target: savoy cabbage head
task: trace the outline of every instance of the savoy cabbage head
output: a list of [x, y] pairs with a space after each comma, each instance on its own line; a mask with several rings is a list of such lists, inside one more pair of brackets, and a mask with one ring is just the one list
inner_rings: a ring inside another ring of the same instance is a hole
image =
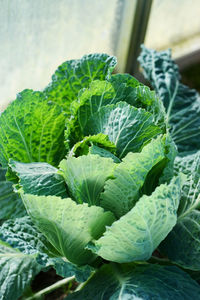
[[200, 200], [200, 157], [199, 148], [200, 126], [200, 99], [198, 93], [181, 84], [177, 67], [171, 59], [169, 52], [157, 52], [143, 48], [140, 60], [142, 66], [155, 91], [144, 85], [128, 74], [112, 74], [117, 58], [103, 54], [86, 55], [82, 59], [67, 61], [60, 66], [52, 77], [52, 82], [41, 92], [25, 90], [17, 95], [17, 99], [10, 104], [0, 117], [0, 150], [1, 178], [0, 185], [1, 196], [0, 266], [0, 299], [14, 299], [21, 296], [35, 274], [52, 266], [63, 277], [73, 276], [79, 282], [86, 282], [80, 290], [68, 296], [67, 299], [115, 299], [197, 299], [200, 293], [200, 287], [187, 273], [194, 275], [200, 271], [200, 214], [199, 210]]

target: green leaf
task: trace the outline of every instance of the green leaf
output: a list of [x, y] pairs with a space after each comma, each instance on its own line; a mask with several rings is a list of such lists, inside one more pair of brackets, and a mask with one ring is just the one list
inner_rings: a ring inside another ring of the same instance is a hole
[[[141, 189], [145, 182], [147, 176], [151, 169], [165, 159], [165, 139], [161, 136], [156, 139], [157, 140], [152, 140], [148, 145], [144, 147], [141, 153], [128, 153], [122, 161], [116, 168], [114, 172], [114, 179], [110, 179], [105, 183], [104, 191], [101, 195], [100, 205], [106, 209], [111, 211], [118, 217], [120, 217], [128, 212], [135, 204], [141, 195]], [[157, 172], [160, 176], [160, 172], [162, 172], [162, 168], [158, 168]]]
[[199, 299], [200, 291], [199, 285], [186, 273], [176, 267], [170, 266], [164, 266], [145, 264], [147, 265], [138, 264], [140, 265], [125, 264], [127, 265], [105, 265], [97, 272], [95, 274], [80, 291], [71, 294], [67, 296], [66, 300], [81, 300], [85, 299], [90, 300], [100, 300], [139, 299], [169, 300], [174, 299], [179, 300], [183, 300]]
[[93, 145], [97, 145], [106, 149], [112, 152], [114, 152], [116, 148], [116, 147], [108, 138], [108, 136], [101, 133], [99, 133], [99, 134], [91, 136], [83, 137], [85, 138], [81, 141], [76, 143], [71, 150], [68, 156], [74, 156], [87, 155], [89, 151], [89, 147]]
[[44, 196], [51, 195], [59, 196], [66, 199], [67, 195], [66, 186], [63, 177], [59, 174], [57, 174], [58, 170], [54, 167], [46, 163], [22, 163], [10, 160], [9, 165], [11, 167], [12, 171], [16, 173], [20, 180], [19, 182], [20, 186], [22, 186], [25, 193], [33, 194], [38, 195], [46, 195]]
[[112, 177], [114, 171], [115, 165], [111, 158], [105, 158], [98, 155], [92, 155], [90, 154], [86, 156], [81, 156], [77, 158], [71, 157], [66, 160], [61, 161], [60, 165], [61, 171], [68, 186], [70, 193], [77, 203], [82, 203], [86, 202], [90, 205], [99, 205], [100, 194], [103, 190], [104, 186], [106, 180]]
[[97, 147], [99, 146], [92, 145], [89, 149], [89, 153], [94, 155], [98, 155], [102, 157], [112, 158], [113, 162], [118, 163], [119, 163], [122, 161], [112, 153], [109, 151], [103, 148]]
[[54, 256], [59, 254], [54, 247], [50, 244], [42, 233], [37, 230], [36, 226], [32, 222], [29, 216], [26, 216], [21, 218], [17, 218], [14, 220], [9, 220], [5, 222], [0, 228], [0, 239], [6, 243], [8, 243], [11, 247], [16, 248], [25, 254], [39, 254], [36, 258], [39, 264], [46, 265], [48, 262], [48, 256]]
[[[102, 81], [96, 80], [90, 84], [89, 89], [82, 89], [79, 93], [78, 97], [78, 101], [73, 101], [70, 107], [73, 117], [68, 120], [66, 124], [66, 130], [65, 134], [66, 142], [66, 147], [70, 149], [73, 145], [83, 137], [83, 132], [86, 125], [88, 119], [93, 116], [95, 112], [99, 111], [101, 107], [105, 106], [109, 104], [115, 104], [120, 101], [125, 101], [127, 97], [126, 92], [126, 86], [120, 82], [116, 90], [109, 81]], [[128, 95], [130, 92], [128, 89]]]
[[63, 140], [64, 139], [65, 115], [64, 115], [61, 108], [57, 105], [49, 101], [45, 97], [43, 93], [39, 92], [34, 92], [31, 90], [25, 90], [17, 95], [17, 99], [10, 104], [7, 108], [0, 116], [0, 163], [5, 167], [7, 167], [8, 160], [11, 159], [22, 162], [46, 162], [55, 165], [64, 157], [65, 149]]
[[54, 247], [50, 244], [42, 233], [38, 231], [38, 230], [31, 220], [27, 215], [26, 217], [20, 218], [14, 220], [10, 220], [4, 223], [0, 228], [0, 239], [14, 248], [16, 248], [25, 254], [35, 255], [37, 262], [41, 265], [43, 272], [48, 267], [53, 267], [56, 271], [57, 274], [63, 277], [69, 277], [75, 275], [77, 281], [81, 282], [86, 280], [91, 274], [94, 270], [93, 268], [87, 265], [82, 267], [78, 267], [72, 263], [68, 262], [61, 257], [53, 257], [55, 256], [59, 256], [59, 254]]
[[29, 214], [32, 218], [35, 224], [46, 237], [51, 244], [56, 248], [59, 253], [73, 263], [80, 265], [89, 263], [97, 257], [89, 251], [84, 249], [89, 241], [99, 238], [105, 230], [105, 226], [111, 224], [115, 220], [111, 212], [105, 212], [102, 208], [94, 206], [90, 207], [86, 204], [77, 205], [76, 203], [69, 198], [65, 199], [54, 196], [37, 196], [22, 193], [22, 198]]
[[53, 265], [51, 266], [56, 270], [56, 274], [65, 278], [68, 277], [74, 276], [75, 274], [76, 280], [76, 281], [81, 282], [82, 282], [86, 281], [91, 274], [93, 271], [94, 273], [94, 268], [88, 265], [81, 266], [79, 267], [67, 261], [66, 262], [63, 258], [59, 258], [58, 257], [54, 258], [50, 258], [49, 260], [49, 263]]
[[79, 92], [83, 87], [88, 87], [90, 83], [94, 80], [103, 80], [111, 74], [117, 62], [115, 57], [104, 54], [90, 54], [84, 56], [80, 59], [67, 61], [60, 65], [52, 77], [52, 81], [50, 85], [44, 90], [45, 94], [53, 101], [57, 103], [62, 106], [67, 113], [69, 113], [70, 104], [74, 100], [76, 100]]
[[102, 108], [91, 117], [88, 121], [86, 126], [84, 130], [84, 135], [103, 133], [108, 135], [110, 141], [111, 141], [116, 145], [117, 151], [117, 156], [120, 158], [124, 157], [128, 152], [137, 152], [141, 150], [145, 143], [149, 142], [152, 138], [157, 136], [162, 130], [153, 123], [153, 116], [149, 113], [142, 109], [138, 109], [134, 107], [132, 107], [126, 103], [121, 102], [115, 105], [108, 105]]
[[27, 255], [20, 252], [19, 250], [11, 248], [9, 245], [0, 241], [0, 300], [14, 300], [18, 299], [23, 294], [24, 290], [28, 287], [35, 275], [39, 273], [42, 267], [36, 262], [35, 255]]
[[0, 215], [0, 220], [5, 220], [11, 218], [15, 218], [23, 216], [26, 214], [25, 208], [21, 199], [13, 190], [12, 183], [6, 180], [5, 173], [6, 175], [6, 169], [4, 169], [0, 167]]
[[184, 184], [182, 188], [182, 195], [178, 211], [178, 220], [176, 225], [173, 230], [167, 237], [164, 242], [160, 246], [160, 250], [167, 255], [169, 259], [182, 266], [189, 269], [199, 271], [200, 269], [200, 210], [199, 212], [200, 204], [200, 151], [195, 154], [186, 156], [182, 158], [177, 156], [175, 163], [175, 169], [177, 173], [178, 169], [186, 175], [187, 175], [187, 179]]
[[155, 94], [155, 92], [150, 90], [149, 88], [138, 81], [135, 78], [128, 74], [115, 74], [110, 77], [109, 82], [111, 82], [117, 93], [122, 95], [121, 96], [122, 100], [120, 101], [125, 101], [129, 104], [135, 107], [142, 108], [143, 108], [153, 114], [153, 116], [155, 124], [165, 128], [164, 120], [165, 116], [165, 112], [164, 107], [162, 102]]
[[100, 239], [88, 245], [88, 249], [90, 249], [95, 253], [107, 260], [108, 260], [120, 263], [141, 260], [148, 260], [152, 253], [172, 229], [176, 223], [177, 217], [176, 213], [178, 206], [180, 195], [180, 178], [176, 176], [169, 185], [161, 185], [153, 192], [151, 196], [142, 196], [133, 208], [125, 215], [117, 221], [113, 223], [111, 227], [107, 227], [106, 231]]
[[163, 102], [167, 112], [167, 120], [171, 127], [171, 133], [174, 140], [177, 145], [180, 152], [187, 151], [195, 151], [199, 150], [200, 128], [200, 95], [195, 91], [180, 83], [180, 77], [177, 65], [174, 62], [171, 58], [171, 54], [170, 50], [159, 52], [154, 51], [156, 50], [146, 49], [143, 45], [141, 54], [139, 60], [144, 70], [145, 77], [149, 80], [156, 92]]

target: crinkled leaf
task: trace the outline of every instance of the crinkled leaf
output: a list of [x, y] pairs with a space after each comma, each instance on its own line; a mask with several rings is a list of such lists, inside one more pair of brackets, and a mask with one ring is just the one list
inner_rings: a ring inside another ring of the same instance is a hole
[[89, 147], [93, 145], [97, 145], [106, 149], [112, 152], [114, 152], [116, 148], [116, 146], [109, 140], [107, 135], [100, 133], [99, 134], [91, 136], [83, 137], [85, 138], [81, 141], [76, 143], [71, 150], [68, 156], [74, 156], [87, 155], [89, 151]]
[[88, 87], [90, 83], [94, 80], [105, 80], [106, 76], [110, 75], [114, 68], [117, 62], [115, 57], [104, 54], [91, 54], [83, 56], [81, 59], [67, 61], [60, 65], [52, 77], [52, 81], [48, 87], [44, 91], [49, 98], [55, 102], [61, 105], [68, 114], [71, 102], [76, 99], [80, 90], [84, 87]]
[[78, 267], [71, 263], [66, 261], [61, 257], [53, 257], [55, 256], [59, 256], [59, 254], [53, 246], [49, 243], [44, 235], [40, 232], [38, 230], [31, 220], [27, 215], [26, 217], [15, 219], [14, 221], [10, 220], [4, 223], [0, 228], [0, 240], [4, 241], [14, 248], [18, 249], [25, 254], [35, 254], [37, 262], [41, 265], [43, 271], [48, 267], [53, 267], [56, 271], [57, 274], [63, 277], [69, 277], [75, 275], [77, 281], [81, 282], [86, 280], [94, 270], [92, 267], [88, 266]]
[[164, 130], [165, 126], [164, 121], [165, 116], [165, 112], [164, 107], [162, 102], [155, 94], [155, 92], [150, 90], [149, 88], [138, 81], [135, 78], [128, 74], [116, 74], [111, 76], [109, 80], [112, 84], [116, 91], [117, 92], [122, 95], [122, 101], [126, 101], [127, 103], [131, 105], [139, 108], [143, 108], [153, 114], [154, 121], [156, 125], [159, 124], [159, 126], [163, 127]]
[[78, 205], [73, 201], [70, 198], [64, 199], [54, 196], [38, 196], [22, 193], [22, 198], [29, 214], [38, 228], [46, 237], [51, 244], [56, 248], [59, 253], [73, 263], [80, 265], [89, 263], [97, 257], [90, 251], [85, 249], [86, 244], [91, 240], [99, 238], [105, 230], [105, 226], [111, 224], [115, 220], [111, 212], [105, 212], [102, 208], [94, 206], [88, 207], [86, 203]]
[[174, 140], [177, 145], [180, 152], [187, 151], [194, 151], [199, 150], [200, 130], [200, 97], [197, 92], [180, 83], [180, 77], [177, 65], [174, 62], [171, 58], [171, 53], [169, 50], [160, 52], [156, 52], [155, 50], [148, 49], [143, 46], [141, 56], [140, 54], [139, 60], [144, 70], [145, 77], [149, 80], [156, 92], [163, 102], [167, 112], [167, 120], [171, 127], [171, 133]]
[[80, 291], [71, 294], [67, 296], [66, 300], [81, 300], [85, 299], [90, 300], [103, 300], [136, 299], [140, 299], [169, 300], [174, 299], [179, 300], [183, 300], [199, 299], [200, 291], [200, 287], [189, 275], [178, 268], [173, 266], [146, 265], [142, 264], [138, 265], [127, 264], [125, 265], [104, 265], [88, 282]]
[[31, 220], [29, 216], [26, 216], [21, 218], [17, 218], [14, 220], [9, 220], [5, 222], [0, 228], [0, 240], [4, 241], [14, 248], [18, 249], [25, 254], [38, 254], [38, 262], [41, 264], [46, 265], [48, 260], [48, 255], [52, 256], [53, 255], [58, 255], [58, 253], [54, 247], [50, 244], [42, 233], [38, 231], [38, 230]]
[[23, 216], [26, 214], [25, 208], [21, 199], [13, 190], [12, 183], [6, 180], [5, 174], [7, 170], [0, 167], [0, 220], [5, 220], [11, 218], [15, 218]]
[[177, 157], [175, 161], [175, 173], [182, 172], [186, 175], [187, 175], [187, 179], [185, 183], [184, 184], [182, 191], [182, 196], [179, 207], [178, 213], [181, 218], [185, 215], [192, 211], [194, 209], [196, 209], [200, 207], [200, 196], [199, 198], [200, 190], [200, 151], [196, 152], [198, 153], [192, 155], [188, 155], [182, 158], [181, 157]]
[[17, 99], [10, 104], [7, 108], [0, 116], [0, 162], [3, 166], [7, 167], [8, 160], [11, 159], [22, 162], [37, 162], [43, 161], [55, 165], [64, 157], [65, 150], [64, 143], [64, 137], [65, 117], [60, 107], [46, 99], [43, 93], [39, 92], [34, 92], [31, 90], [25, 90], [17, 95]]
[[[114, 172], [114, 179], [110, 179], [105, 183], [104, 191], [101, 195], [101, 199], [100, 203], [102, 207], [111, 211], [118, 217], [120, 217], [128, 212], [135, 204], [141, 195], [141, 189], [150, 170], [162, 161], [165, 160], [165, 138], [160, 137], [155, 140], [152, 140], [148, 145], [144, 147], [141, 153], [128, 153], [122, 161], [116, 168]], [[157, 175], [161, 173], [163, 169], [157, 168]], [[152, 182], [152, 175], [151, 180]]]
[[176, 223], [177, 217], [176, 213], [180, 197], [180, 187], [181, 181], [178, 176], [171, 181], [169, 185], [161, 185], [153, 192], [151, 196], [142, 196], [133, 208], [125, 215], [117, 221], [113, 223], [111, 227], [107, 227], [106, 231], [100, 239], [94, 242], [94, 246], [91, 242], [88, 246], [92, 251], [105, 259], [120, 263], [141, 260], [148, 260], [152, 253], [172, 229]]
[[178, 221], [176, 225], [172, 231], [167, 237], [160, 247], [161, 251], [165, 253], [171, 260], [177, 263], [186, 268], [194, 270], [200, 270], [200, 213], [199, 209], [200, 205], [200, 151], [195, 154], [186, 156], [182, 158], [178, 156], [175, 161], [175, 168], [176, 172], [179, 170], [183, 172], [187, 177], [182, 189], [182, 196], [180, 202], [178, 213]]
[[[66, 148], [72, 148], [73, 144], [80, 140], [83, 136], [84, 129], [87, 123], [87, 120], [94, 115], [94, 113], [100, 110], [100, 108], [109, 104], [115, 104], [121, 101], [126, 101], [130, 95], [132, 91], [132, 87], [128, 88], [124, 83], [122, 84], [120, 79], [118, 85], [115, 81], [115, 88], [111, 82], [106, 81], [102, 81], [96, 80], [90, 84], [90, 88], [81, 90], [78, 97], [78, 101], [73, 101], [71, 105], [71, 109], [73, 116], [70, 120], [67, 121], [66, 128], [65, 136], [66, 140]], [[116, 75], [114, 77], [116, 80]]]
[[28, 255], [24, 254], [18, 250], [10, 247], [9, 245], [0, 241], [0, 300], [14, 300], [18, 299], [23, 294], [24, 290], [28, 287], [35, 275], [39, 274], [41, 267], [37, 262], [34, 255]]
[[11, 167], [12, 171], [16, 173], [20, 180], [19, 182], [20, 186], [22, 186], [25, 193], [33, 194], [38, 195], [46, 195], [44, 196], [51, 195], [60, 196], [64, 198], [68, 197], [66, 187], [63, 177], [59, 174], [57, 174], [58, 169], [52, 166], [47, 163], [22, 163], [10, 160], [9, 165]]
[[73, 198], [77, 203], [81, 203], [85, 202], [91, 205], [99, 205], [100, 194], [103, 190], [105, 182], [108, 178], [112, 177], [115, 166], [114, 161], [110, 158], [105, 158], [98, 155], [92, 155], [90, 154], [86, 156], [81, 156], [77, 158], [73, 157], [68, 158], [67, 160], [63, 160], [60, 164], [61, 172], [63, 175], [68, 186], [70, 192]]
[[149, 113], [142, 109], [138, 109], [134, 107], [132, 107], [126, 103], [121, 102], [115, 105], [108, 105], [102, 108], [91, 117], [88, 121], [86, 126], [84, 130], [84, 135], [103, 133], [108, 135], [110, 141], [116, 144], [117, 152], [117, 156], [120, 158], [124, 157], [128, 152], [136, 152], [140, 151], [144, 144], [162, 132], [160, 128], [153, 123], [153, 116]]

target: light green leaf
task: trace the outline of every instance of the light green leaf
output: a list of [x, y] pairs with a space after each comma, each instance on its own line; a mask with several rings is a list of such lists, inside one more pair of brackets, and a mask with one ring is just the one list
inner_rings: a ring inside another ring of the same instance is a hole
[[22, 163], [10, 160], [9, 165], [11, 167], [12, 171], [16, 173], [20, 180], [19, 185], [23, 187], [24, 192], [26, 193], [38, 195], [46, 195], [44, 196], [51, 195], [60, 196], [64, 198], [68, 197], [66, 187], [63, 177], [59, 174], [57, 174], [58, 170], [54, 167], [46, 163]]
[[37, 262], [41, 265], [44, 272], [47, 267], [53, 267], [56, 271], [57, 274], [63, 277], [69, 277], [75, 275], [77, 281], [81, 282], [86, 280], [94, 270], [93, 268], [87, 265], [82, 267], [78, 267], [72, 263], [68, 262], [62, 257], [58, 257], [59, 254], [54, 247], [50, 244], [42, 233], [38, 231], [38, 230], [31, 220], [27, 215], [26, 217], [20, 218], [14, 220], [10, 220], [4, 223], [0, 228], [0, 240], [4, 241], [14, 248], [16, 248], [25, 254], [35, 254]]
[[90, 251], [85, 249], [85, 247], [89, 241], [99, 238], [105, 230], [105, 225], [111, 225], [114, 220], [113, 214], [109, 212], [105, 212], [102, 208], [94, 206], [88, 207], [86, 203], [78, 205], [73, 201], [70, 198], [64, 199], [54, 196], [39, 196], [24, 194], [22, 192], [22, 198], [29, 214], [32, 218], [35, 224], [46, 237], [51, 244], [56, 248], [59, 253], [73, 263], [80, 265], [89, 263], [97, 257]]
[[[144, 147], [141, 153], [128, 153], [122, 161], [116, 168], [114, 172], [114, 179], [110, 179], [105, 183], [104, 191], [101, 195], [100, 205], [106, 209], [110, 210], [118, 217], [120, 217], [128, 212], [135, 204], [141, 195], [141, 189], [150, 170], [162, 161], [165, 160], [165, 137], [160, 136], [156, 140], [152, 140], [148, 145]], [[157, 173], [159, 176], [163, 169], [163, 168], [157, 168]], [[152, 182], [152, 176], [151, 179]]]
[[129, 212], [117, 221], [113, 223], [111, 227], [107, 227], [106, 231], [100, 239], [94, 242], [94, 246], [91, 242], [88, 246], [92, 251], [107, 260], [108, 260], [120, 263], [141, 260], [148, 260], [152, 253], [172, 229], [176, 223], [177, 217], [176, 213], [180, 197], [180, 189], [181, 191], [180, 182], [180, 178], [176, 176], [169, 185], [161, 185], [149, 196], [144, 195]]
[[115, 57], [104, 54], [91, 54], [83, 56], [81, 59], [67, 61], [60, 65], [52, 77], [52, 81], [50, 85], [44, 90], [45, 94], [53, 101], [61, 105], [68, 114], [69, 112], [70, 105], [73, 100], [76, 100], [79, 92], [83, 87], [88, 87], [90, 83], [94, 80], [103, 80], [111, 74], [117, 62]]
[[180, 77], [177, 65], [174, 62], [171, 58], [171, 53], [169, 50], [160, 52], [156, 52], [155, 50], [148, 49], [143, 46], [141, 56], [140, 54], [139, 60], [144, 70], [145, 77], [149, 80], [156, 92], [163, 102], [167, 112], [167, 120], [171, 127], [171, 133], [174, 140], [177, 145], [180, 152], [187, 151], [195, 151], [199, 150], [200, 130], [200, 95], [195, 91], [180, 83]]
[[54, 247], [49, 243], [44, 235], [40, 232], [38, 230], [31, 220], [28, 216], [20, 218], [14, 220], [10, 220], [4, 223], [0, 228], [0, 240], [7, 243], [14, 248], [19, 250], [23, 253], [32, 255], [35, 254], [36, 261], [41, 265], [43, 272], [50, 267], [54, 268], [59, 276], [66, 277], [75, 276], [77, 281], [81, 282], [86, 280], [91, 274], [94, 270], [93, 268], [87, 265], [79, 267], [65, 260], [65, 258], [61, 257]]
[[174, 299], [179, 300], [183, 300], [199, 299], [200, 291], [199, 285], [186, 273], [176, 267], [170, 266], [164, 266], [145, 264], [134, 265], [132, 264], [124, 265], [105, 265], [97, 272], [95, 274], [79, 292], [75, 292], [67, 296], [66, 300], [81, 300], [85, 299], [90, 300], [129, 300], [151, 300], [170, 300]]
[[14, 300], [18, 299], [22, 295], [24, 291], [29, 285], [34, 276], [40, 272], [41, 266], [36, 262], [35, 255], [27, 255], [20, 252], [19, 250], [12, 248], [7, 244], [0, 241], [0, 300]]
[[115, 105], [108, 105], [102, 108], [91, 117], [88, 121], [86, 126], [84, 130], [84, 135], [103, 133], [108, 135], [110, 141], [116, 144], [117, 152], [117, 156], [120, 158], [124, 157], [128, 152], [137, 152], [141, 150], [145, 143], [149, 142], [152, 138], [157, 136], [158, 134], [162, 132], [160, 128], [153, 124], [153, 116], [149, 113], [142, 109], [138, 109], [134, 107], [132, 107], [126, 103], [121, 102]]
[[81, 156], [77, 158], [70, 157], [66, 160], [61, 161], [60, 165], [61, 171], [67, 184], [70, 192], [73, 198], [77, 203], [81, 203], [85, 202], [91, 205], [99, 205], [100, 194], [103, 190], [104, 186], [106, 180], [112, 177], [114, 171], [115, 165], [111, 158], [105, 158], [98, 155], [93, 155], [89, 154], [86, 156]]
[[70, 158], [70, 156], [74, 156], [87, 155], [89, 151], [89, 147], [93, 145], [97, 145], [106, 149], [112, 152], [114, 152], [116, 148], [116, 147], [108, 138], [108, 136], [101, 133], [99, 133], [99, 134], [91, 136], [83, 137], [85, 138], [81, 141], [76, 143], [73, 147], [68, 155]]
[[6, 169], [4, 169], [0, 167], [0, 220], [5, 220], [11, 218], [15, 218], [23, 216], [26, 214], [25, 208], [21, 199], [13, 190], [12, 183], [6, 180], [5, 173], [6, 175]]
[[178, 220], [176, 225], [172, 231], [167, 237], [164, 242], [160, 246], [160, 250], [167, 255], [169, 259], [186, 268], [193, 270], [200, 271], [200, 213], [199, 209], [200, 205], [200, 151], [195, 154], [186, 156], [182, 158], [178, 156], [175, 161], [175, 168], [176, 172], [180, 171], [187, 175], [187, 179], [184, 184], [182, 188], [182, 196], [180, 202], [178, 213]]
[[46, 162], [56, 166], [64, 156], [65, 151], [64, 142], [64, 137], [65, 117], [60, 107], [46, 99], [43, 93], [39, 92], [34, 92], [31, 90], [25, 90], [17, 95], [17, 99], [10, 104], [7, 108], [0, 116], [0, 163], [5, 167], [7, 167], [8, 160], [11, 159], [22, 162]]

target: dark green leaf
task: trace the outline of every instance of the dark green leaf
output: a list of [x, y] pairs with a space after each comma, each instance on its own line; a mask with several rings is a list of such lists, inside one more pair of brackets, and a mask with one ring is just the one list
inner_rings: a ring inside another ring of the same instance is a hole
[[14, 300], [18, 299], [22, 295], [24, 291], [29, 285], [31, 281], [38, 272], [39, 274], [41, 267], [37, 262], [34, 255], [27, 255], [23, 253], [16, 249], [12, 248], [7, 244], [0, 241], [0, 300]]
[[19, 182], [20, 186], [22, 186], [25, 193], [33, 194], [38, 195], [46, 195], [44, 196], [51, 195], [60, 196], [65, 199], [67, 196], [66, 186], [63, 177], [57, 173], [58, 169], [46, 163], [22, 163], [10, 160], [9, 165], [12, 169], [12, 171], [16, 173], [20, 180]]
[[5, 220], [11, 218], [15, 218], [23, 216], [26, 214], [25, 208], [22, 202], [20, 197], [13, 190], [12, 183], [6, 180], [5, 176], [6, 170], [0, 167], [0, 220]]
[[177, 145], [180, 152], [187, 151], [194, 151], [199, 150], [200, 130], [200, 97], [197, 92], [180, 83], [180, 77], [177, 66], [171, 58], [171, 52], [169, 51], [156, 52], [155, 50], [147, 49], [143, 45], [141, 56], [140, 54], [139, 60], [144, 70], [145, 77], [149, 80], [156, 92], [163, 102], [167, 112], [167, 121], [171, 127], [171, 133], [174, 140]]
[[177, 263], [186, 268], [197, 271], [200, 270], [200, 213], [199, 209], [200, 205], [200, 151], [195, 154], [186, 156], [182, 158], [178, 156], [175, 161], [175, 168], [176, 172], [180, 171], [187, 175], [187, 179], [184, 184], [182, 188], [182, 196], [180, 202], [178, 213], [178, 221], [174, 229], [170, 233], [165, 240], [160, 246], [161, 251], [165, 253], [171, 260]]
[[200, 291], [199, 285], [186, 273], [176, 267], [168, 266], [164, 266], [145, 264], [140, 264], [136, 265], [104, 265], [88, 282], [80, 291], [67, 296], [66, 300], [81, 300], [85, 299], [90, 300], [134, 300], [138, 299], [145, 300], [170, 300], [174, 299], [179, 300], [184, 300], [199, 299]]
[[149, 142], [152, 138], [157, 136], [158, 134], [162, 132], [160, 128], [156, 126], [153, 122], [153, 116], [149, 113], [142, 109], [138, 109], [134, 107], [132, 107], [126, 103], [121, 102], [115, 105], [108, 105], [102, 108], [91, 117], [88, 121], [86, 126], [84, 130], [84, 135], [103, 133], [108, 135], [110, 141], [116, 144], [117, 152], [117, 156], [120, 158], [124, 157], [128, 152], [137, 152], [141, 150], [145, 143]]

